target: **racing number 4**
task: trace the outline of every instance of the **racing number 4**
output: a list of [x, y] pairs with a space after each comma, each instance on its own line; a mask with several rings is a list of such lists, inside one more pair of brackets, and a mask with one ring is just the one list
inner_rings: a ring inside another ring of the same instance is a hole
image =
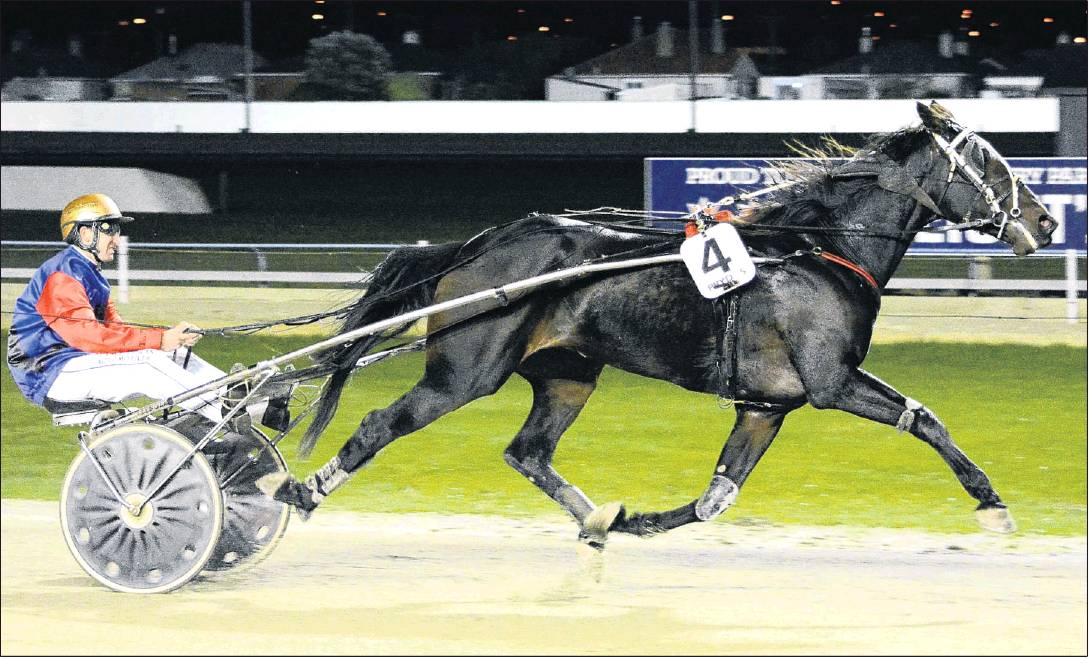
[[756, 274], [756, 268], [743, 242], [734, 227], [727, 223], [717, 223], [698, 235], [687, 238], [681, 245], [680, 254], [691, 277], [702, 296], [708, 299], [714, 299], [752, 280]]
[[723, 254], [716, 240], [713, 238], [705, 240], [704, 247], [702, 269], [704, 273], [708, 273], [719, 268], [725, 272], [729, 270], [729, 266], [731, 259]]

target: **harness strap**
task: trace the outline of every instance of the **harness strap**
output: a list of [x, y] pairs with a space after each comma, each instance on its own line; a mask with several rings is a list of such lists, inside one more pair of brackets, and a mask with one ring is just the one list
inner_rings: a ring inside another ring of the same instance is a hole
[[726, 323], [724, 318], [723, 301], [722, 296], [711, 300], [712, 309], [714, 316], [715, 340], [715, 367], [716, 371], [719, 375], [721, 381], [719, 386], [720, 396], [725, 397], [728, 385], [728, 377], [725, 370], [724, 348], [725, 342], [725, 327]]
[[739, 294], [731, 294], [727, 302], [727, 310], [726, 325], [724, 329], [727, 355], [724, 360], [725, 393], [731, 401], [736, 399], [737, 377], [737, 340], [738, 326], [737, 319]]
[[[864, 176], [874, 176], [879, 186], [884, 189], [899, 194], [909, 196], [937, 215], [942, 214], [937, 204], [929, 194], [921, 188], [916, 179], [910, 172], [887, 156], [882, 155], [873, 160], [855, 163], [854, 168], [846, 167], [832, 174], [832, 178], [846, 178]], [[875, 169], [861, 168], [858, 166], [867, 167], [876, 167]]]
[[723, 401], [732, 401], [736, 400], [737, 348], [737, 337], [738, 325], [737, 321], [738, 303], [738, 294], [729, 294], [725, 300], [721, 297], [712, 300], [712, 307], [714, 311], [716, 331], [716, 369], [720, 375], [719, 398]]
[[910, 196], [936, 215], [940, 216], [942, 213], [937, 204], [929, 194], [918, 185], [917, 184], [910, 190]]
[[861, 277], [875, 289], [879, 289], [879, 285], [874, 277], [862, 267], [845, 258], [824, 250], [813, 252], [819, 257], [853, 271]]

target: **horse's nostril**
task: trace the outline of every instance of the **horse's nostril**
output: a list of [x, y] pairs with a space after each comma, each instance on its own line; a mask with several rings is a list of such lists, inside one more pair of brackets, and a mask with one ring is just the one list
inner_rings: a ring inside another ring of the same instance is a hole
[[1045, 216], [1038, 221], [1038, 225], [1041, 232], [1050, 235], [1055, 229], [1057, 225], [1055, 221], [1049, 217]]

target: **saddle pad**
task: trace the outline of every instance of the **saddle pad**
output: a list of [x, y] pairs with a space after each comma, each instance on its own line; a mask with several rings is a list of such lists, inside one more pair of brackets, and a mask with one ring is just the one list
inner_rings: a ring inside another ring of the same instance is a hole
[[726, 223], [719, 223], [685, 240], [680, 249], [680, 253], [699, 291], [705, 298], [714, 299], [751, 281], [756, 273], [756, 268], [740, 236], [734, 227]]

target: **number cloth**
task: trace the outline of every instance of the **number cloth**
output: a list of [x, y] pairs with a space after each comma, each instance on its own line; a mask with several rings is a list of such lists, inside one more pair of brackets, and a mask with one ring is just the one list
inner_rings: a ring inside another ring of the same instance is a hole
[[687, 237], [680, 249], [680, 253], [701, 295], [709, 299], [714, 299], [749, 282], [755, 277], [756, 268], [742, 240], [734, 227], [727, 223], [718, 223], [703, 231]]

